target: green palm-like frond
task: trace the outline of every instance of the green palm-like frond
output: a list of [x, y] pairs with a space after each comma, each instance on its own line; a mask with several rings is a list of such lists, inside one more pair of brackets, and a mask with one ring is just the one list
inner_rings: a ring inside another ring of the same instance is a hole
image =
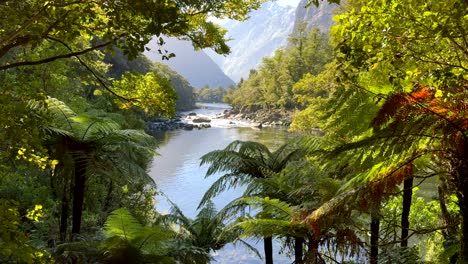
[[292, 206], [278, 199], [273, 199], [258, 197], [242, 197], [236, 201], [236, 204], [231, 205], [231, 209], [235, 206], [247, 206], [253, 209], [261, 209], [254, 217], [240, 217], [229, 227], [234, 229], [239, 227], [242, 231], [242, 236], [258, 236], [256, 237], [277, 235], [286, 236], [296, 236], [300, 237], [305, 235], [307, 233], [306, 226], [301, 223], [293, 221], [293, 217], [295, 216], [295, 208]]
[[126, 240], [131, 240], [136, 238], [142, 234], [145, 229], [138, 221], [136, 218], [132, 216], [128, 210], [124, 208], [120, 208], [112, 212], [109, 216], [105, 224], [105, 234], [110, 237], [117, 237]]
[[305, 156], [305, 151], [300, 148], [291, 147], [289, 143], [279, 147], [276, 151], [272, 152], [264, 145], [260, 143], [251, 141], [234, 141], [222, 150], [216, 150], [204, 155], [201, 159], [201, 165], [209, 164], [208, 170], [205, 176], [209, 176], [219, 172], [225, 172], [208, 190], [203, 197], [199, 207], [223, 191], [227, 189], [253, 183], [253, 179], [260, 179], [272, 177], [277, 173], [284, 169], [289, 162], [300, 159]]
[[172, 238], [175, 234], [162, 226], [154, 226], [150, 227], [141, 225], [130, 213], [127, 209], [121, 208], [112, 212], [105, 223], [105, 234], [109, 237], [103, 241], [101, 247], [107, 259], [111, 262], [115, 260], [124, 261], [131, 261], [135, 263], [152, 263], [157, 260], [161, 263], [173, 263], [173, 260], [169, 257], [172, 253], [171, 249], [173, 243]]
[[379, 204], [383, 198], [390, 196], [398, 185], [402, 183], [405, 178], [413, 176], [409, 172], [409, 167], [407, 161], [403, 159], [403, 163], [395, 163], [391, 162], [384, 164], [379, 164], [373, 169], [356, 175], [342, 187], [341, 191], [332, 199], [325, 203], [315, 210], [306, 218], [304, 222], [314, 227], [321, 226], [330, 226], [335, 220], [342, 221], [350, 216], [352, 210], [357, 210], [366, 211], [370, 208], [374, 207]]
[[77, 115], [75, 112], [64, 103], [56, 98], [48, 97], [49, 102], [46, 108], [48, 115], [52, 117], [53, 122], [56, 124], [60, 124], [64, 130], [65, 129], [72, 130], [73, 128], [73, 122], [71, 119]]
[[245, 237], [270, 237], [276, 235], [296, 235], [302, 232], [294, 232], [294, 227], [291, 221], [278, 219], [254, 218], [240, 218], [237, 224], [234, 225], [234, 227], [242, 228], [242, 236]]
[[252, 177], [247, 174], [229, 173], [222, 176], [213, 183], [205, 193], [201, 200], [200, 204], [199, 204], [198, 208], [200, 208], [213, 198], [222, 192], [231, 188], [239, 187], [252, 182]]
[[230, 171], [238, 173], [243, 173], [253, 175], [258, 175], [259, 178], [263, 176], [261, 169], [263, 157], [257, 155], [257, 152], [255, 156], [248, 156], [244, 153], [240, 153], [232, 150], [228, 150], [220, 150], [214, 151], [202, 156], [200, 165], [208, 164], [209, 162], [210, 165], [206, 174], [208, 177], [216, 173], [221, 172]]
[[278, 199], [271, 199], [266, 197], [251, 196], [253, 197], [242, 197], [239, 199], [239, 203], [243, 203], [254, 209], [262, 209], [262, 212], [259, 214], [263, 214], [271, 216], [275, 218], [287, 219], [291, 219], [294, 214], [294, 208], [285, 202]]

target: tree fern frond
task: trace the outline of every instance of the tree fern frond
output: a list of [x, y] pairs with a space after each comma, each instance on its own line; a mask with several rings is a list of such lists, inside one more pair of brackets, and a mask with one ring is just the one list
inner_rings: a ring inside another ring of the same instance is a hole
[[403, 182], [406, 177], [412, 177], [412, 173], [411, 160], [391, 166], [383, 165], [375, 169], [352, 178], [342, 189], [340, 193], [314, 211], [306, 218], [304, 222], [315, 228], [323, 225], [332, 223], [334, 219], [346, 218], [350, 214], [352, 210], [366, 211], [371, 208], [380, 203], [382, 199], [391, 195], [396, 187]]
[[220, 193], [231, 188], [233, 188], [244, 185], [251, 182], [252, 178], [250, 175], [233, 173], [229, 173], [222, 176], [214, 182], [206, 192], [202, 198], [198, 208], [201, 208], [205, 203], [213, 198]]
[[70, 108], [64, 103], [56, 98], [48, 97], [49, 102], [47, 107], [47, 111], [48, 111], [50, 116], [52, 117], [55, 124], [59, 125], [63, 125], [67, 124], [65, 129], [68, 129], [73, 130], [73, 123], [72, 118], [76, 116], [77, 114]]
[[145, 229], [138, 221], [136, 218], [131, 215], [129, 211], [125, 208], [121, 208], [111, 212], [111, 213], [105, 223], [105, 234], [110, 237], [117, 237], [129, 241], [136, 238], [136, 237], [140, 236], [144, 233]]
[[166, 224], [175, 223], [179, 225], [185, 229], [189, 229], [187, 230], [191, 233], [197, 232], [191, 228], [192, 226], [192, 219], [189, 218], [185, 216], [185, 215], [179, 207], [168, 198], [166, 197], [167, 201], [171, 204], [170, 214], [162, 215], [160, 218], [161, 221]]
[[304, 233], [297, 230], [304, 227], [299, 224], [292, 223], [291, 221], [278, 219], [246, 218], [241, 218], [232, 228], [242, 228], [242, 237], [261, 237], [279, 235], [298, 235], [298, 233]]
[[235, 244], [239, 243], [245, 247], [250, 251], [254, 253], [255, 253], [258, 258], [262, 258], [260, 252], [254, 247], [247, 242], [242, 239], [238, 239], [234, 241], [234, 245]]
[[73, 136], [73, 135], [70, 131], [63, 129], [50, 126], [47, 126], [43, 128], [46, 133], [46, 134], [53, 135], [58, 135], [64, 137], [72, 138]]
[[275, 218], [287, 219], [291, 219], [294, 214], [294, 210], [291, 205], [278, 199], [272, 199], [265, 197], [251, 196], [253, 197], [241, 197], [239, 200], [240, 203], [243, 203], [253, 208], [261, 208], [262, 210], [261, 214], [269, 215]]

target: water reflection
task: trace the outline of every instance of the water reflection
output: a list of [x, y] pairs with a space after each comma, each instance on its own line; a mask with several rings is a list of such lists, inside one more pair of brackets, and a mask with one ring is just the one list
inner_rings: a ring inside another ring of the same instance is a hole
[[[249, 127], [215, 127], [207, 129], [188, 131], [182, 130], [165, 132], [157, 135], [160, 145], [157, 151], [160, 155], [154, 159], [150, 172], [159, 189], [181, 208], [185, 215], [192, 218], [196, 216], [197, 206], [205, 192], [220, 175], [215, 175], [205, 180], [207, 166], [199, 166], [201, 156], [211, 151], [224, 148], [231, 142], [235, 140], [251, 140], [260, 142], [273, 149], [284, 143], [287, 139], [293, 137], [283, 129], [266, 128], [262, 129], [253, 129]], [[241, 247], [228, 246], [219, 252], [216, 257], [217, 263], [263, 263], [254, 254], [250, 254]], [[238, 189], [226, 191], [213, 200], [218, 210], [241, 194], [243, 190]], [[163, 197], [157, 196], [157, 210], [167, 213], [170, 207]], [[205, 115], [212, 115], [223, 110], [223, 108], [213, 109], [201, 109]], [[275, 263], [286, 263], [291, 261], [285, 257], [275, 256]], [[274, 251], [279, 252], [278, 244]], [[261, 241], [258, 246], [261, 252]]]

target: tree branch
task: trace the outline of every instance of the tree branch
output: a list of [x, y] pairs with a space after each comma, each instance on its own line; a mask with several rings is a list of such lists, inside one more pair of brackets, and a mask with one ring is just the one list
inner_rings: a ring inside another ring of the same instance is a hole
[[[129, 99], [117, 94], [113, 90], [109, 88], [103, 80], [77, 55], [73, 55], [79, 62], [82, 65], [92, 74], [103, 87], [113, 95], [123, 101], [133, 101], [136, 99]], [[46, 38], [59, 43], [66, 47], [72, 54], [73, 52], [73, 51], [69, 45], [62, 41], [58, 39], [56, 39], [52, 37], [46, 37]]]
[[110, 45], [113, 41], [109, 41], [104, 43], [82, 50], [78, 52], [73, 52], [66, 54], [59, 55], [51, 57], [44, 59], [33, 61], [25, 61], [19, 62], [3, 65], [0, 66], [0, 71], [6, 70], [7, 69], [19, 67], [23, 66], [27, 66], [38, 65], [55, 61], [56, 60], [73, 57], [75, 57], [79, 55], [82, 55], [91, 51]]

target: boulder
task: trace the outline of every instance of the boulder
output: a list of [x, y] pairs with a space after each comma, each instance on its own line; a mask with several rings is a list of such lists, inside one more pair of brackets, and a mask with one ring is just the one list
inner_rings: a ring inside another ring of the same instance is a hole
[[258, 128], [262, 128], [262, 123], [256, 122], [254, 122], [250, 124], [251, 127]]
[[184, 124], [183, 129], [186, 130], [190, 130], [188, 131], [193, 130], [194, 126], [193, 124]]
[[211, 119], [204, 117], [197, 117], [199, 118], [195, 118], [191, 121], [194, 123], [210, 123], [211, 121]]

